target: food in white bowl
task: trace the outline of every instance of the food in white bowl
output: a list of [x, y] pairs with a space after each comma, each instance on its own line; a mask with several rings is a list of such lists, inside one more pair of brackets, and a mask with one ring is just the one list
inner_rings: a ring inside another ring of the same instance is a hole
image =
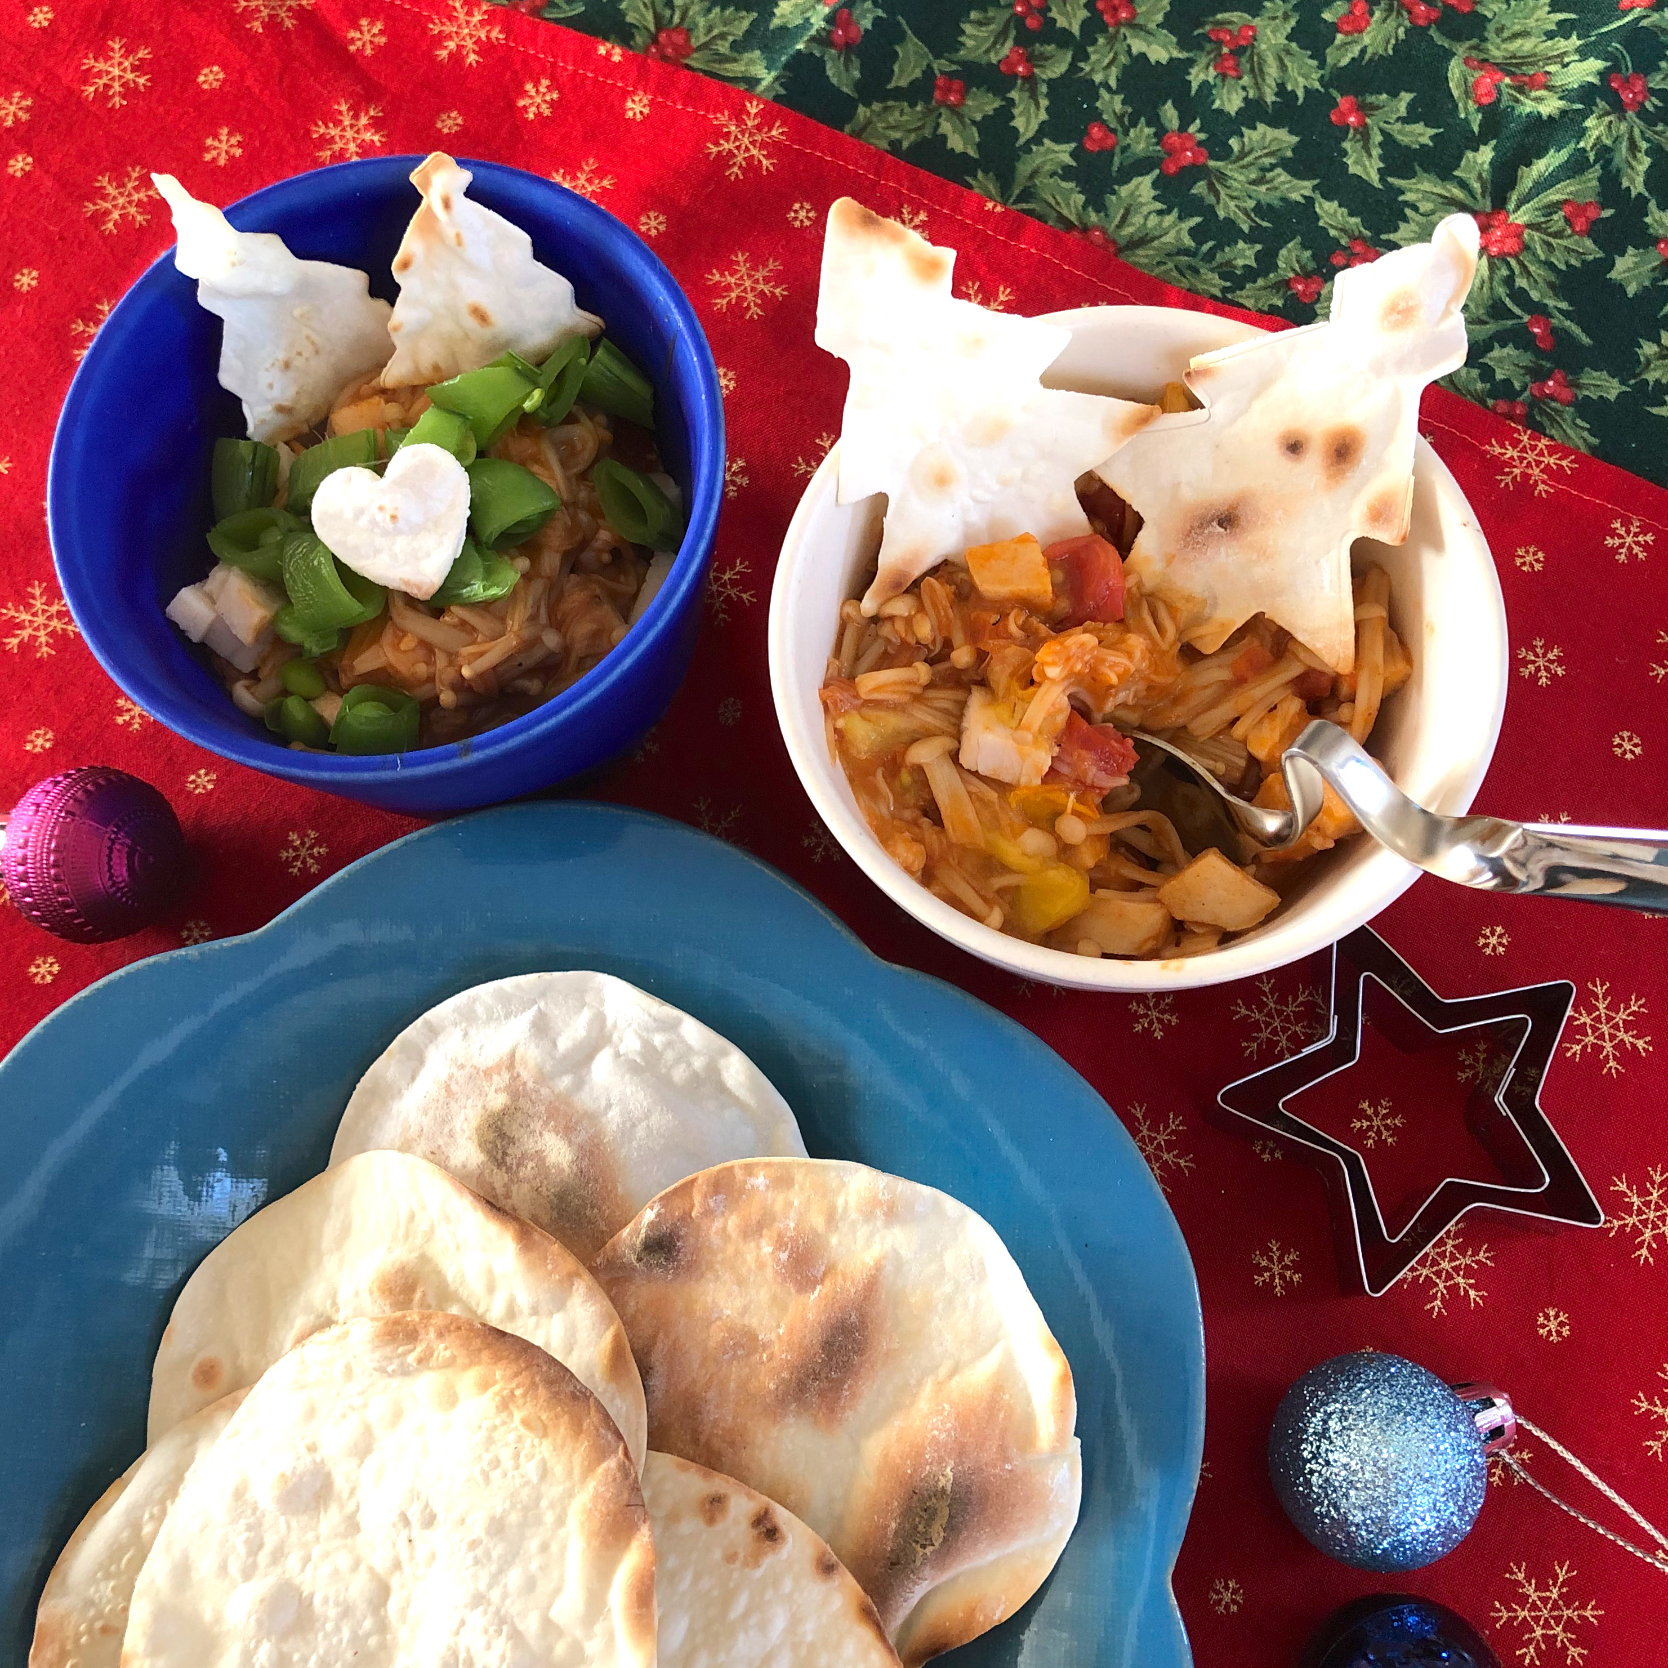
[[[1027, 322], [1060, 329], [1065, 343], [1046, 373], [1050, 387], [1156, 402], [1206, 354], [1193, 378], [1206, 400], [1276, 346], [1304, 373], [1271, 380], [1314, 396], [1262, 421], [1255, 401], [1223, 399], [1224, 435], [1211, 439], [1212, 412], [1172, 388], [1169, 407], [1079, 484], [1098, 528], [1074, 500], [1058, 522], [1031, 529], [985, 522], [996, 549], [969, 561], [950, 522], [950, 550], [919, 550], [901, 585], [874, 587], [889, 506], [877, 495], [840, 503], [844, 438], [810, 483], [786, 539], [773, 592], [770, 639], [773, 688], [788, 749], [819, 814], [864, 870], [910, 913], [972, 953], [1026, 975], [1087, 988], [1177, 989], [1260, 973], [1327, 944], [1392, 901], [1416, 872], [1360, 837], [1314, 853], [1346, 830], [1335, 803], [1298, 863], [1271, 864], [1241, 851], [1205, 860], [1112, 783], [1124, 726], [1165, 728], [1252, 797], [1278, 751], [1309, 716], [1328, 716], [1361, 731], [1404, 789], [1439, 811], [1463, 811], [1481, 779], [1497, 733], [1507, 674], [1503, 609], [1488, 550], [1454, 481], [1413, 429], [1418, 389], [1464, 342], [1451, 302], [1468, 273], [1464, 228], [1448, 248], [1424, 246], [1430, 328], [1352, 381], [1302, 347], [1315, 331], [1274, 336], [1218, 318], [1152, 308], [1094, 308]], [[934, 835], [865, 814], [902, 803], [895, 778], [855, 787], [838, 756], [844, 738], [823, 702], [870, 716], [854, 677], [877, 629], [891, 639], [864, 671], [928, 668], [928, 683], [884, 703], [935, 718], [939, 739], [897, 735], [900, 769], [924, 777], [930, 751], [951, 759], [981, 818], [979, 847], [951, 839], [929, 783], [905, 784]], [[1049, 547], [1097, 531], [1132, 601], [1122, 620], [1088, 621], [1102, 651], [1139, 636], [1178, 667], [1178, 682], [1124, 673], [1098, 706], [1074, 689], [1052, 732], [1014, 742], [1042, 688], [1035, 650], [1070, 640], [1082, 599], [1098, 589], [1070, 548], [1038, 563]], [[1275, 448], [1299, 435], [1306, 444], [1284, 458], [1321, 478], [1270, 526], [1266, 510], [1243, 517], [1236, 542], [1231, 513], [1189, 550], [1178, 540], [1150, 557], [1123, 506], [1142, 497], [1143, 475], [1166, 489], [1148, 508], [1156, 525], [1190, 493], [1211, 522], [1233, 497], [1252, 508], [1258, 482], [1244, 455], [1247, 439]], [[1011, 636], [1032, 658], [1004, 688], [990, 683], [990, 647], [956, 668], [972, 613], [996, 614], [1005, 625], [1017, 608], [1029, 616]], [[1079, 901], [1088, 881], [1089, 902], [1060, 920], [1007, 908], [1005, 896], [1058, 883], [1057, 909]], [[909, 863], [955, 845], [953, 877], [930, 889], [887, 850], [887, 838]], [[1214, 500], [1189, 477], [1189, 447], [1220, 456], [1224, 491]], [[1380, 285], [1375, 335], [1409, 313], [1406, 284]], [[1099, 835], [1121, 847], [1112, 865], [1098, 855], [1067, 889], [1071, 855]], [[1080, 759], [1090, 730], [1092, 781], [1056, 768], [1068, 726]], [[1199, 684], [1225, 676], [1237, 695], [1217, 727]], [[1390, 687], [1375, 715], [1353, 686], [1377, 665]], [[999, 590], [1032, 583], [1035, 602], [978, 591], [981, 565]], [[1019, 710], [992, 713], [964, 692], [978, 685]], [[877, 379], [860, 364], [852, 377], [857, 408]], [[1339, 454], [1325, 437], [1347, 426], [1361, 439]], [[1269, 572], [1262, 588], [1232, 583], [1258, 563]], [[1402, 544], [1357, 537], [1365, 525], [1392, 539], [1406, 522]], [[1186, 723], [1203, 715], [1218, 735], [1190, 734]], [[1281, 528], [1301, 546], [1289, 560]]]

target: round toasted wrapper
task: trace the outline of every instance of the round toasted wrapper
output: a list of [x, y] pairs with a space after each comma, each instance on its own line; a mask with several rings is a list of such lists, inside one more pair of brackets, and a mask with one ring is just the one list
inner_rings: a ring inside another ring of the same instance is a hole
[[872, 1604], [822, 1539], [785, 1508], [733, 1479], [675, 1456], [650, 1451], [643, 1466], [643, 1490], [655, 1536], [660, 1668], [820, 1668], [836, 1663], [843, 1668], [897, 1668], [898, 1661]]
[[622, 1327], [597, 1283], [572, 1254], [541, 1231], [498, 1210], [434, 1165], [404, 1153], [375, 1151], [335, 1166], [247, 1219], [205, 1258], [182, 1291], [161, 1341], [153, 1372], [149, 1420], [150, 1440], [213, 1399], [251, 1383], [304, 1338], [338, 1321], [405, 1310], [442, 1310], [483, 1321], [526, 1339], [564, 1363], [601, 1402], [619, 1428], [636, 1463], [645, 1449], [645, 1414], [641, 1386]]
[[247, 1392], [240, 1389], [171, 1428], [107, 1489], [76, 1529], [50, 1573], [38, 1607], [36, 1628], [28, 1668], [119, 1668], [132, 1595], [139, 1571], [189, 1471], [217, 1440]]
[[593, 1267], [624, 1321], [644, 1379], [651, 1445], [738, 1478], [784, 1505], [824, 1538], [872, 1599], [903, 1663], [912, 1665], [973, 1638], [1015, 1611], [1051, 1570], [1076, 1521], [1081, 1481], [1071, 1372], [1011, 1257], [990, 1225], [946, 1194], [853, 1163], [768, 1158], [720, 1165], [669, 1188], [605, 1248]]
[[417, 1154], [441, 1166], [492, 1202], [546, 1230], [587, 1261], [660, 1190], [686, 1175], [730, 1158], [804, 1154], [793, 1112], [743, 1052], [690, 1016], [618, 979], [594, 972], [551, 972], [502, 979], [461, 992], [420, 1017], [392, 1042], [359, 1083], [342, 1118], [331, 1161], [383, 1146]]
[[655, 1654], [654, 1555], [636, 1471], [612, 1419], [566, 1368], [527, 1341], [452, 1315], [414, 1312], [344, 1323], [312, 1337], [271, 1369], [245, 1399], [208, 1457], [189, 1474], [141, 1572], [131, 1607], [122, 1668], [314, 1668], [323, 1662], [365, 1668], [481, 1668], [557, 1662], [568, 1668], [652, 1668]]

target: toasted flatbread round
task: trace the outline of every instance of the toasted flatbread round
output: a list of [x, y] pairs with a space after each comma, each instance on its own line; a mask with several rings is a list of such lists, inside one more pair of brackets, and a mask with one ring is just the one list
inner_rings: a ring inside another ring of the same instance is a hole
[[228, 1390], [251, 1384], [286, 1352], [316, 1331], [342, 1320], [406, 1310], [446, 1311], [485, 1322], [535, 1343], [569, 1367], [613, 1417], [638, 1463], [646, 1446], [642, 1389], [623, 1329], [596, 1281], [567, 1249], [539, 1230], [496, 1209], [435, 1165], [403, 1153], [374, 1151], [335, 1166], [248, 1218], [208, 1255], [186, 1283], [165, 1330], [154, 1366], [149, 1418], [150, 1439]]
[[742, 1051], [690, 1016], [618, 979], [594, 972], [552, 972], [508, 978], [465, 990], [427, 1012], [394, 1039], [356, 1087], [339, 1127], [330, 1161], [384, 1146], [413, 1153], [439, 1165], [492, 1202], [554, 1235], [586, 1262], [659, 1191], [695, 1171], [729, 1159], [765, 1155], [802, 1156], [805, 1150], [792, 1111]]
[[37, 1621], [28, 1668], [119, 1668], [130, 1604], [139, 1571], [188, 1472], [218, 1439], [247, 1392], [240, 1389], [176, 1425], [140, 1456], [100, 1497], [73, 1533], [49, 1575], [37, 1611]]
[[655, 1538], [659, 1637], [658, 1668], [822, 1668], [897, 1668], [898, 1661], [873, 1605], [823, 1540], [785, 1508], [733, 1479], [680, 1458], [650, 1451], [643, 1466], [643, 1490]]
[[593, 1267], [625, 1324], [644, 1379], [651, 1445], [735, 1477], [780, 1502], [822, 1535], [872, 1599], [903, 1663], [913, 1665], [976, 1636], [1014, 1612], [1051, 1570], [1077, 1519], [1080, 1471], [1071, 1371], [1001, 1239], [977, 1214], [942, 1193], [853, 1163], [767, 1158], [719, 1165], [667, 1189], [604, 1249]]
[[562, 1663], [565, 1668], [652, 1668], [655, 1655], [654, 1553], [636, 1470], [611, 1417], [568, 1370], [533, 1344], [448, 1313], [409, 1312], [342, 1323], [310, 1338], [275, 1365], [250, 1392], [209, 1454], [189, 1473], [141, 1571], [131, 1605], [122, 1668], [299, 1668], [352, 1663], [355, 1668], [506, 1668], [512, 1664]]

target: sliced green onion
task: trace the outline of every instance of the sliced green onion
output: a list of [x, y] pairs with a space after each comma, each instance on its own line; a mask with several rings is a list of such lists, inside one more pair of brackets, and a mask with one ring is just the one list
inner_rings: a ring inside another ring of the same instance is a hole
[[531, 538], [560, 507], [560, 499], [550, 486], [526, 468], [502, 458], [478, 458], [467, 467], [471, 493], [469, 525], [477, 542], [492, 549], [510, 548]]
[[327, 686], [324, 676], [311, 660], [303, 658], [286, 662], [280, 670], [279, 676], [286, 689], [293, 695], [312, 700], [323, 694]]
[[514, 369], [503, 365], [490, 365], [481, 369], [465, 373], [433, 386], [428, 391], [431, 405], [467, 418], [473, 430], [478, 451], [484, 452], [509, 429], [528, 406], [529, 397], [537, 392], [536, 386]]
[[314, 747], [323, 747], [330, 738], [330, 728], [313, 707], [298, 694], [292, 693], [267, 703], [263, 717], [268, 728], [290, 740]]
[[274, 447], [258, 441], [222, 438], [215, 441], [211, 466], [211, 496], [216, 523], [236, 514], [271, 506], [277, 493], [279, 477], [279, 457]]
[[316, 659], [335, 651], [341, 645], [342, 633], [338, 628], [316, 628], [304, 622], [293, 604], [289, 604], [280, 610], [273, 622], [274, 631], [279, 638], [300, 647], [305, 658]]
[[633, 363], [611, 342], [605, 338], [596, 343], [580, 386], [580, 397], [604, 411], [631, 421], [646, 429], [653, 428], [653, 395], [651, 385]]
[[568, 416], [583, 384], [590, 361], [590, 342], [583, 336], [576, 336], [558, 347], [539, 371], [541, 384], [546, 391], [541, 402], [532, 414], [545, 426], [555, 426]]
[[611, 458], [598, 459], [590, 472], [608, 526], [628, 541], [658, 551], [675, 552], [684, 531], [680, 514], [655, 481]]
[[328, 439], [303, 451], [293, 462], [289, 477], [286, 508], [296, 515], [308, 514], [316, 488], [327, 475], [343, 467], [368, 466], [377, 460], [377, 430], [368, 428]]
[[341, 753], [361, 755], [396, 753], [417, 747], [421, 709], [415, 699], [405, 692], [362, 683], [347, 691], [330, 732], [330, 740]]
[[493, 602], [508, 594], [520, 576], [513, 564], [506, 558], [492, 551], [484, 553], [471, 541], [467, 541], [440, 588], [428, 600], [430, 607], [443, 608], [454, 604], [477, 605]]
[[410, 427], [390, 427], [383, 430], [383, 438], [384, 450], [387, 457], [391, 458], [399, 449], [411, 432]]
[[476, 438], [468, 419], [456, 412], [431, 405], [412, 428], [403, 432], [399, 443], [390, 445], [390, 456], [404, 444], [434, 444], [449, 452], [461, 463], [467, 465], [477, 456]]
[[[283, 541], [282, 571], [284, 587], [295, 612], [295, 625], [304, 632], [321, 633], [336, 628], [354, 626], [375, 616], [385, 604], [385, 590], [342, 565], [310, 528], [288, 534]], [[283, 633], [290, 642], [302, 640]]]
[[300, 518], [278, 509], [260, 508], [233, 513], [219, 521], [207, 534], [207, 542], [217, 559], [247, 571], [255, 577], [272, 582], [280, 581], [282, 543], [286, 535], [305, 528], [305, 523]]

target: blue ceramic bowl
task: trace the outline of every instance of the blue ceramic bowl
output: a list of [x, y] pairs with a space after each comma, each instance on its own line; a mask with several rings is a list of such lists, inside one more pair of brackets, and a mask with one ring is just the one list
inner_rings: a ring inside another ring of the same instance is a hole
[[[691, 658], [722, 493], [724, 456], [723, 409], [712, 356], [694, 311], [666, 268], [628, 228], [583, 197], [537, 176], [490, 162], [465, 161], [475, 177], [470, 196], [526, 229], [539, 259], [572, 279], [581, 306], [605, 318], [608, 332], [654, 383], [661, 457], [683, 491], [689, 527], [673, 569], [641, 623], [594, 671], [532, 713], [475, 739], [400, 755], [361, 758], [290, 751], [238, 710], [205, 657], [163, 616], [166, 601], [208, 570], [209, 460], [215, 438], [244, 433], [240, 404], [217, 384], [221, 322], [196, 304], [194, 283], [176, 272], [171, 251], [151, 266], [114, 309], [88, 351], [67, 395], [54, 440], [48, 488], [49, 534], [64, 595], [89, 648], [127, 695], [174, 731], [222, 756], [287, 780], [404, 813], [437, 814], [508, 799], [570, 778], [624, 751], [663, 714]], [[297, 255], [365, 269], [374, 293], [394, 299], [390, 264], [418, 198], [407, 177], [421, 158], [388, 156], [324, 168], [272, 185], [227, 210], [236, 228], [277, 232]]]

